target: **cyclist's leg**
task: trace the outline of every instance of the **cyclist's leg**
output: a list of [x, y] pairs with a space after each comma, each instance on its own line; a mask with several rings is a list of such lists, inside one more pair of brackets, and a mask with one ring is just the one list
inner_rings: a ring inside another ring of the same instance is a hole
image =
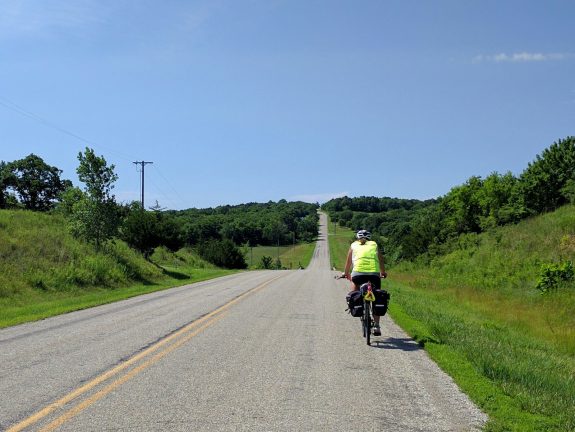
[[[369, 281], [370, 281], [372, 285], [374, 290], [382, 288], [381, 287], [381, 280], [379, 276], [377, 275], [369, 275]], [[378, 315], [373, 314], [373, 318], [375, 323], [375, 326], [379, 328], [380, 318], [380, 316]]]
[[355, 291], [359, 290], [362, 284], [363, 284], [369, 281], [369, 276], [367, 275], [356, 275], [351, 278], [352, 286], [353, 286], [352, 290]]

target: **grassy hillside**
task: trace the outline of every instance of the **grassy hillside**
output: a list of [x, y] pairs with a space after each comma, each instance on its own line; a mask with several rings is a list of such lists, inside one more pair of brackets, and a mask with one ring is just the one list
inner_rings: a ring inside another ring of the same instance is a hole
[[245, 258], [247, 264], [250, 269], [256, 269], [260, 266], [262, 257], [267, 256], [272, 258], [274, 265], [278, 256], [283, 268], [290, 269], [297, 269], [300, 265], [304, 268], [308, 266], [315, 248], [315, 242], [299, 243], [293, 246], [259, 246], [246, 249]]
[[[575, 284], [569, 281], [555, 291], [542, 295], [536, 288], [543, 264], [575, 260], [575, 206], [566, 206], [557, 211], [479, 235], [467, 235], [458, 240], [452, 253], [436, 258], [429, 263], [405, 263], [389, 268], [389, 279], [383, 284], [392, 294], [390, 314], [430, 355], [490, 417], [486, 431], [575, 431], [575, 291]], [[330, 247], [334, 264], [339, 269], [343, 268], [345, 253], [354, 233], [337, 227], [337, 235], [330, 223]]]
[[575, 206], [566, 206], [554, 212], [527, 220], [517, 225], [511, 225], [480, 235], [468, 235], [460, 238], [456, 250], [449, 254], [435, 259], [429, 265], [413, 264], [404, 264], [395, 269], [397, 276], [414, 287], [425, 289], [447, 298], [455, 298], [461, 303], [468, 304], [479, 310], [485, 315], [553, 344], [557, 349], [575, 356], [575, 282], [567, 283], [556, 291], [543, 296], [536, 288], [543, 264], [575, 261]]
[[158, 249], [149, 261], [120, 241], [110, 244], [105, 251], [97, 252], [91, 246], [76, 240], [67, 232], [65, 220], [59, 216], [19, 210], [0, 210], [0, 327], [43, 318], [57, 314], [105, 303], [144, 293], [231, 273], [231, 271], [218, 269], [202, 260], [190, 251], [183, 250], [175, 254], [163, 249]]

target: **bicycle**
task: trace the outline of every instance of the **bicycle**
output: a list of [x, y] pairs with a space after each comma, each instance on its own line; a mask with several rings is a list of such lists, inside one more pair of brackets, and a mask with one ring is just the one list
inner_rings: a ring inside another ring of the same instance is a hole
[[[375, 321], [373, 317], [374, 312], [378, 312], [378, 314], [381, 318], [386, 313], [390, 296], [388, 292], [384, 290], [377, 291], [377, 300], [371, 280], [360, 285], [359, 290], [348, 293], [348, 303], [350, 314], [355, 317], [359, 317], [361, 322], [363, 336], [366, 340], [367, 345], [371, 345], [371, 333], [372, 329], [375, 325]], [[346, 277], [343, 274], [339, 276], [335, 276], [336, 279], [342, 279]], [[361, 304], [359, 301], [359, 296], [361, 296]]]

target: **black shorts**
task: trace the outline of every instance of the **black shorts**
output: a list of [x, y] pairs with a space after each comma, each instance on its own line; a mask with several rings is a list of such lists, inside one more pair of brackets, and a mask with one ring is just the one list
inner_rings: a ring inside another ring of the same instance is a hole
[[363, 284], [369, 282], [367, 281], [371, 282], [373, 289], [380, 289], [381, 285], [381, 280], [379, 276], [380, 275], [371, 275], [367, 274], [369, 275], [359, 275], [353, 276], [351, 280], [355, 284], [358, 289]]

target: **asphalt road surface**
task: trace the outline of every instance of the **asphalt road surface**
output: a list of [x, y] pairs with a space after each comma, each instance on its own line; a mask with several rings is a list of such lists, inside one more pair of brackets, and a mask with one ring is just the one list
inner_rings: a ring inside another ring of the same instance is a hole
[[335, 279], [330, 267], [325, 217], [321, 218], [320, 234], [311, 264], [306, 270], [247, 272], [143, 296], [0, 331], [0, 430], [125, 431], [478, 431], [487, 418], [387, 315], [382, 321], [382, 337], [374, 337], [371, 348], [362, 338], [359, 320], [344, 312], [348, 281]]

